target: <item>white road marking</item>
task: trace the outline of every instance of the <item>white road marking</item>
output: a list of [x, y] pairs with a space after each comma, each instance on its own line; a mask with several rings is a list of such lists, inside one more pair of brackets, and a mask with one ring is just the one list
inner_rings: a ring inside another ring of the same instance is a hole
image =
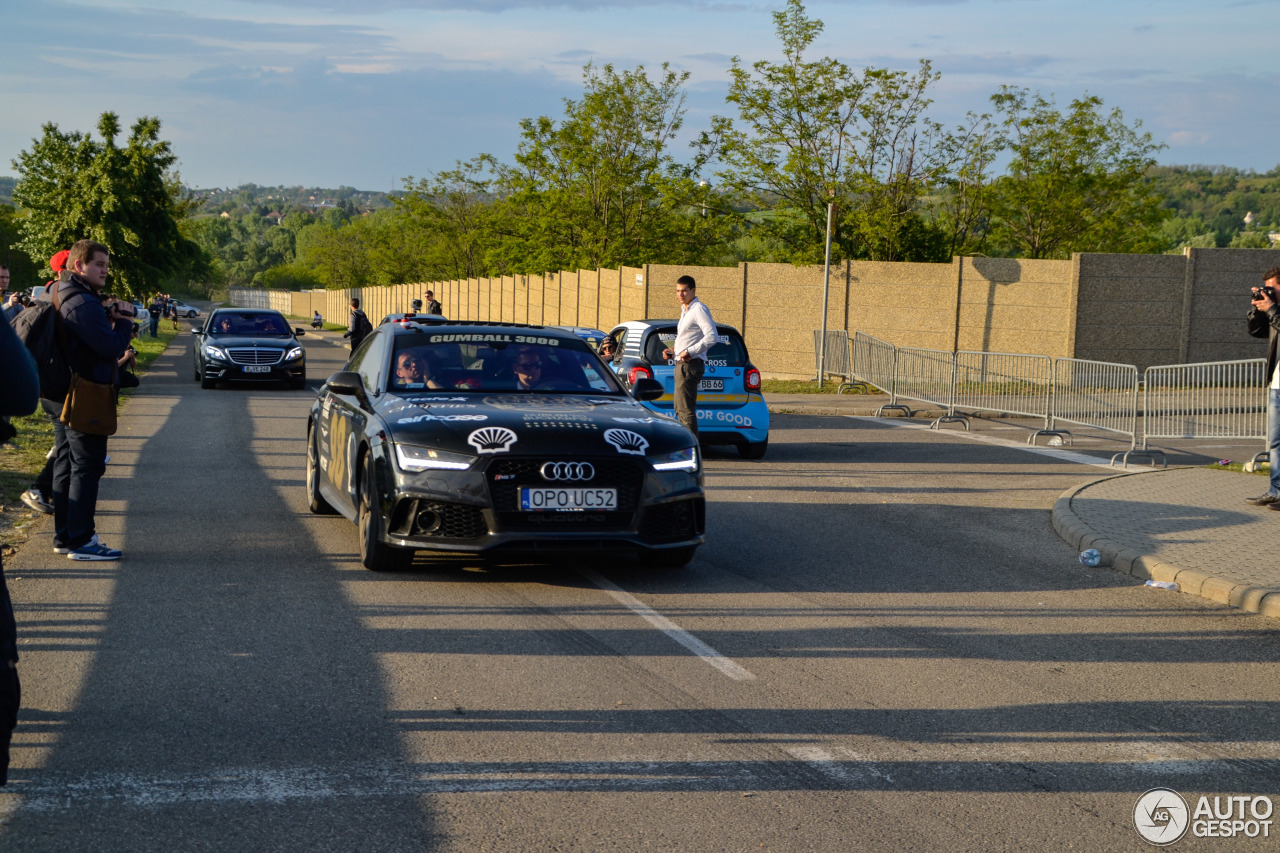
[[[1063, 448], [1039, 446], [958, 429], [933, 432], [943, 432], [948, 435], [988, 444], [1016, 449], [1061, 460], [1108, 469], [1120, 473], [1131, 470], [1112, 466], [1109, 459], [1103, 459]], [[847, 415], [845, 417], [860, 420], [869, 420], [888, 426], [907, 429], [930, 430], [927, 424], [905, 423], [899, 418], [868, 418], [863, 416]]]
[[597, 573], [589, 570], [582, 570], [581, 574], [599, 588], [610, 594], [617, 601], [683, 646], [728, 677], [736, 681], [754, 680], [755, 676], [744, 668], [681, 628], [676, 624]]
[[854, 752], [843, 747], [837, 748], [843, 755], [840, 759], [820, 746], [787, 746], [786, 751], [795, 758], [812, 766], [828, 778], [851, 787], [863, 788], [872, 780], [893, 784], [892, 777], [876, 769], [873, 762]]

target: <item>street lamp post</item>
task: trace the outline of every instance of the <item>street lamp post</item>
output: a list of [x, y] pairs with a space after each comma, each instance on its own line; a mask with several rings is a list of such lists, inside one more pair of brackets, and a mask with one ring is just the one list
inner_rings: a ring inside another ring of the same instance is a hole
[[833, 207], [835, 202], [829, 201], [827, 208], [827, 218], [824, 269], [824, 286], [818, 372], [817, 378], [818, 388], [821, 390], [825, 375], [826, 339], [828, 319], [829, 285]]

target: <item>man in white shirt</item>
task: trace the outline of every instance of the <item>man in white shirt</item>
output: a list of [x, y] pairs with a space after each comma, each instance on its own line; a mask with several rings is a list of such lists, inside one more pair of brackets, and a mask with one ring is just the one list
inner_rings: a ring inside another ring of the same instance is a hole
[[1280, 267], [1275, 267], [1265, 273], [1263, 286], [1253, 288], [1253, 297], [1247, 319], [1249, 335], [1269, 338], [1267, 361], [1267, 394], [1268, 406], [1267, 439], [1270, 467], [1269, 490], [1260, 496], [1248, 499], [1249, 503], [1280, 511], [1280, 352], [1277, 344], [1280, 339], [1280, 306], [1276, 306], [1275, 297], [1280, 288]]
[[675, 378], [674, 405], [678, 420], [696, 435], [698, 434], [696, 403], [699, 386], [705, 370], [707, 352], [716, 343], [717, 331], [709, 309], [697, 298], [695, 279], [685, 274], [677, 280], [676, 293], [681, 306], [681, 314], [673, 347], [664, 349], [664, 358], [675, 360]]

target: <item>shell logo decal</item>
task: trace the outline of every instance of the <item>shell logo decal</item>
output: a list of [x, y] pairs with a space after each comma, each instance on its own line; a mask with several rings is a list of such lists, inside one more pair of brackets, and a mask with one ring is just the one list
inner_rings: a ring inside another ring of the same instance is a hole
[[643, 436], [628, 430], [614, 428], [605, 431], [604, 439], [620, 453], [625, 454], [643, 456], [648, 446], [648, 442]]
[[517, 435], [509, 428], [493, 426], [475, 430], [468, 437], [467, 442], [481, 454], [492, 454], [508, 452], [510, 447], [517, 441]]

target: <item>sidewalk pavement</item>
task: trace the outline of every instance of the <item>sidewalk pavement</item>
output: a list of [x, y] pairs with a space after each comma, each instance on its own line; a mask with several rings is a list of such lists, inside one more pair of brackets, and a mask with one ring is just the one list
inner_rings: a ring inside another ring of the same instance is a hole
[[[1250, 505], [1246, 500], [1267, 490], [1266, 478], [1198, 467], [1176, 468], [1119, 472], [1088, 481], [1070, 489], [1057, 499], [1050, 519], [1057, 534], [1079, 551], [1096, 548], [1102, 555], [1101, 564], [1143, 580], [1174, 581], [1181, 592], [1280, 619], [1280, 512]], [[770, 412], [779, 413], [870, 416], [889, 399], [884, 395], [768, 395]]]

